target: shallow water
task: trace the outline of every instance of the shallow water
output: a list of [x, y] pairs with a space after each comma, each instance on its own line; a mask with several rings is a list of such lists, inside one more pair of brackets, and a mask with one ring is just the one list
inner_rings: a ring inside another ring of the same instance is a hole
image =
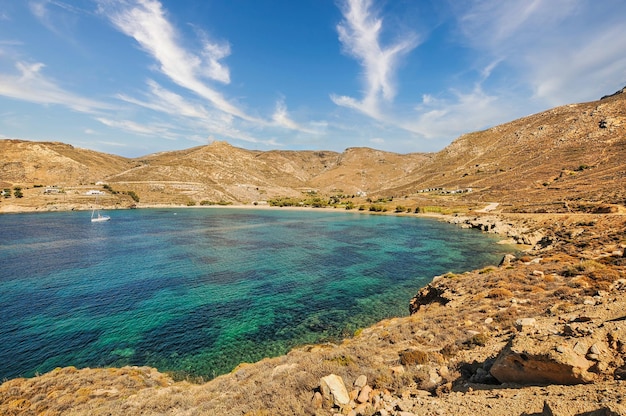
[[111, 222], [90, 223], [90, 212], [0, 214], [0, 379], [34, 375], [62, 366], [90, 367], [136, 365], [147, 365], [184, 376], [212, 377], [229, 371], [238, 364], [286, 353], [292, 346], [342, 338], [385, 317], [407, 315], [409, 299], [436, 274], [480, 268], [499, 261], [503, 253], [510, 250], [491, 237], [430, 219], [320, 211], [227, 209], [145, 209], [110, 211]]

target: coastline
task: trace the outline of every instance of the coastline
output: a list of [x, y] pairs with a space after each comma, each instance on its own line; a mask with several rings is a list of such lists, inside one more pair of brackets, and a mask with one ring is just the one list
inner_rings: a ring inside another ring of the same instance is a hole
[[[550, 345], [544, 338], [564, 317], [593, 316], [592, 322], [606, 326], [626, 304], [626, 276], [621, 262], [626, 241], [618, 239], [626, 226], [624, 214], [513, 214], [494, 212], [461, 215], [386, 213], [338, 209], [345, 212], [430, 218], [499, 235], [506, 241], [519, 243], [521, 257], [501, 265], [450, 276], [437, 276], [423, 289], [416, 288], [412, 314], [408, 317], [390, 318], [372, 325], [340, 343], [298, 347], [285, 355], [250, 364], [243, 363], [230, 373], [207, 382], [178, 381], [151, 368], [83, 369], [63, 368], [34, 378], [7, 380], [0, 388], [0, 410], [8, 414], [9, 405], [17, 400], [36, 402], [32, 387], [43, 384], [65, 392], [47, 404], [52, 410], [71, 400], [74, 414], [91, 414], [96, 409], [113, 413], [144, 412], [156, 405], [155, 389], [160, 390], [159, 403], [179, 412], [226, 414], [244, 414], [255, 409], [272, 409], [270, 414], [304, 414], [329, 415], [348, 407], [315, 403], [320, 378], [335, 373], [348, 385], [364, 374], [374, 393], [363, 404], [371, 407], [400, 406], [419, 414], [441, 408], [452, 414], [519, 414], [523, 411], [539, 411], [546, 402], [555, 410], [559, 400], [573, 400], [602, 390], [607, 398], [626, 394], [626, 386], [612, 376], [610, 365], [604, 370], [585, 369], [593, 381], [572, 386], [550, 383], [545, 387], [526, 387], [523, 382], [485, 387], [485, 382], [491, 383], [489, 367], [510, 341], [523, 335], [535, 346]], [[577, 276], [594, 276], [593, 271], [581, 269], [582, 275], [568, 275], [563, 272], [590, 262], [606, 261], [612, 260], [606, 268], [616, 277], [596, 290], [594, 280], [579, 282]], [[288, 207], [241, 205], [194, 207], [163, 205], [138, 208], [212, 208], [309, 210], [337, 212], [337, 208]], [[425, 363], [415, 365], [403, 358], [406, 351], [425, 351]], [[591, 399], [575, 407], [582, 412], [597, 410], [599, 404]], [[84, 402], [79, 401], [78, 389], [86, 385], [94, 386]], [[440, 351], [452, 345], [459, 349], [450, 357]], [[529, 327], [516, 326], [520, 319], [535, 320]], [[473, 361], [481, 364], [467, 373], [462, 368]], [[479, 335], [487, 337], [476, 345], [465, 343]], [[268, 394], [276, 395], [276, 404], [260, 400]], [[585, 335], [578, 335], [575, 341], [595, 345], [600, 341], [583, 341]], [[625, 358], [616, 351], [611, 359], [616, 362]], [[493, 393], [499, 395], [498, 403], [488, 400]], [[557, 338], [566, 346], [569, 338]], [[245, 400], [238, 392], [246, 390]], [[593, 290], [605, 293], [598, 297]], [[142, 380], [132, 384], [129, 379]], [[182, 403], [176, 398], [187, 397]]]

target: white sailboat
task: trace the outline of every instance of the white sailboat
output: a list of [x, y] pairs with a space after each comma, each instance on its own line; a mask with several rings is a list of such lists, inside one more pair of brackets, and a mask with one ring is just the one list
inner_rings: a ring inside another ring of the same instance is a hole
[[[110, 217], [106, 215], [101, 214], [100, 210], [95, 208], [92, 209], [91, 218], [91, 222], [102, 222], [109, 221]], [[96, 201], [97, 203], [97, 199], [96, 197]]]

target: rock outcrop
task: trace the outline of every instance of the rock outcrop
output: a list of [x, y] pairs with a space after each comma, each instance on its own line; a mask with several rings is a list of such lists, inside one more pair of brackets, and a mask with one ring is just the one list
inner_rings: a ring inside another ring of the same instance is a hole
[[555, 339], [550, 342], [544, 341], [538, 344], [534, 338], [522, 336], [515, 336], [501, 352], [491, 368], [490, 372], [493, 377], [502, 383], [529, 384], [563, 384], [567, 385], [585, 383], [593, 381], [593, 375], [588, 372], [592, 364], [584, 356], [577, 353], [571, 348], [565, 345], [553, 345], [561, 340]]

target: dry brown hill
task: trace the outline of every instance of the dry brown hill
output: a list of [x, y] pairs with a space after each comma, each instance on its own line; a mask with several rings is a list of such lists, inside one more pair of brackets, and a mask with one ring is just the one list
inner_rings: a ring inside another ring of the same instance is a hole
[[[5, 140], [0, 142], [4, 158], [0, 173], [0, 178], [4, 188], [18, 186], [24, 188], [24, 198], [19, 201], [10, 201], [22, 208], [52, 206], [58, 209], [79, 208], [93, 200], [84, 197], [86, 189], [93, 188], [98, 181], [108, 184], [107, 195], [99, 201], [105, 205], [122, 207], [135, 204], [126, 194], [131, 192], [138, 196], [144, 205], [157, 204], [195, 205], [201, 203], [251, 203], [279, 197], [299, 198], [308, 192], [326, 196], [339, 193], [379, 192], [391, 183], [416, 169], [429, 156], [421, 154], [402, 155], [366, 148], [351, 148], [342, 153], [327, 151], [255, 151], [234, 147], [225, 142], [215, 142], [208, 145], [178, 151], [164, 152], [133, 159], [127, 159], [57, 143]], [[45, 187], [58, 186], [63, 188], [63, 205], [57, 196], [43, 195]], [[0, 209], [9, 205], [6, 200]]]
[[624, 183], [626, 176], [626, 95], [625, 90], [598, 101], [564, 106], [526, 117], [482, 131], [463, 135], [442, 151], [436, 154], [418, 170], [408, 177], [407, 183], [392, 190], [392, 194], [409, 194], [425, 188], [443, 187], [451, 190], [471, 187], [474, 192], [463, 197], [467, 200], [477, 200], [507, 202], [517, 205], [517, 209], [534, 210], [534, 206], [539, 204], [546, 210], [546, 204], [556, 203], [552, 210], [562, 210], [580, 203], [602, 202], [622, 205], [626, 199]]
[[0, 161], [0, 182], [5, 186], [32, 186], [38, 184], [50, 186], [67, 186], [93, 183], [112, 174], [131, 167], [134, 163], [133, 161], [122, 157], [96, 152], [91, 150], [76, 148], [70, 145], [57, 142], [34, 142], [19, 140], [0, 140], [0, 153], [3, 157]]
[[[112, 206], [128, 206], [135, 202], [123, 194], [131, 191], [140, 198], [141, 204], [197, 204], [205, 202], [242, 203], [247, 204], [279, 197], [302, 198], [305, 193], [315, 191], [319, 196], [365, 194], [374, 199], [390, 196], [408, 198], [407, 207], [421, 205], [425, 196], [433, 204], [476, 207], [487, 202], [500, 202], [505, 210], [562, 212], [597, 209], [599, 202], [618, 205], [626, 201], [626, 192], [622, 183], [626, 177], [626, 96], [623, 90], [597, 101], [564, 106], [526, 117], [482, 131], [463, 135], [442, 151], [431, 154], [398, 154], [367, 148], [350, 148], [342, 153], [327, 151], [255, 151], [235, 147], [223, 142], [177, 151], [165, 152], [132, 159], [86, 150], [60, 143], [1, 140], [0, 186], [4, 188], [18, 186], [25, 188], [23, 201], [12, 201], [23, 209], [52, 205], [59, 209], [78, 208], [90, 201], [71, 197], [84, 195], [84, 188], [102, 180], [121, 193], [114, 198], [109, 189], [103, 202]], [[32, 190], [35, 185], [67, 187], [62, 207], [57, 201], [41, 198], [42, 189]], [[471, 193], [442, 195], [440, 191], [419, 192], [431, 188], [442, 188], [447, 191], [471, 188]], [[0, 210], [7, 210], [8, 201], [3, 201]], [[73, 194], [72, 187], [79, 187]]]

